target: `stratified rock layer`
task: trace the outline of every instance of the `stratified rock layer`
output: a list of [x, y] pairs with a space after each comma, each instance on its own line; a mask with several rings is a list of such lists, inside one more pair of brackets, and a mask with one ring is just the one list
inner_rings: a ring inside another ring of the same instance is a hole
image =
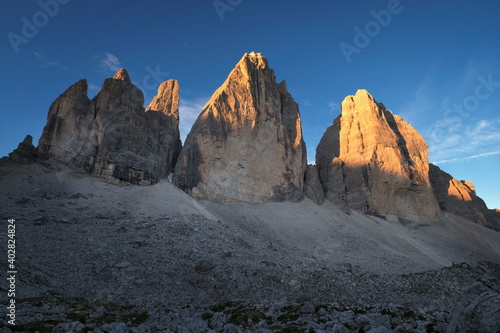
[[126, 70], [120, 69], [115, 76], [104, 81], [101, 91], [91, 101], [87, 96], [87, 80], [79, 81], [64, 92], [50, 107], [47, 122], [38, 145], [38, 160], [45, 163], [59, 162], [75, 167], [84, 169], [92, 174], [100, 176], [112, 181], [123, 181], [135, 184], [153, 184], [172, 171], [181, 146], [178, 127], [178, 113], [179, 89], [176, 81], [171, 80], [161, 85], [158, 94], [145, 113], [143, 93], [133, 85]]
[[303, 181], [306, 164], [306, 150], [302, 135], [301, 120], [298, 106], [288, 92], [285, 81], [277, 85], [273, 70], [269, 68], [267, 61], [261, 54], [251, 53], [244, 55], [224, 83], [213, 95], [201, 112], [186, 140], [175, 169], [174, 182], [177, 186], [194, 197], [225, 201], [265, 202], [269, 201], [298, 200], [302, 198]]
[[443, 171], [437, 166], [430, 164], [430, 177], [431, 183], [440, 207], [442, 210], [456, 215], [472, 221], [478, 224], [486, 226], [495, 230], [500, 231], [500, 214], [495, 210], [489, 210], [483, 200], [476, 195], [475, 188], [471, 182], [465, 181], [460, 181], [454, 178], [449, 174]]
[[355, 96], [348, 96], [342, 103], [342, 114], [334, 120], [333, 125], [328, 128], [317, 148], [316, 159], [320, 179], [328, 199], [340, 205], [346, 205], [350, 208], [370, 214], [382, 215], [389, 219], [402, 219], [423, 222], [432, 221], [439, 216], [440, 210], [431, 187], [429, 177], [428, 148], [426, 143], [416, 130], [401, 118], [386, 110], [383, 104], [379, 103], [365, 90], [358, 90]]

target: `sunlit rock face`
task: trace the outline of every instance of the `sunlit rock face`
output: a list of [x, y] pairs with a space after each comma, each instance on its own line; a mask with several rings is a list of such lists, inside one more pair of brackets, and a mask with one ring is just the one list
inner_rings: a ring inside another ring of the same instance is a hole
[[259, 53], [252, 53], [244, 55], [223, 84], [213, 95], [202, 110], [186, 140], [175, 169], [174, 182], [177, 186], [194, 197], [224, 201], [264, 202], [301, 199], [306, 161], [306, 150], [302, 135], [301, 120], [298, 106], [288, 92], [284, 81], [277, 85], [274, 71], [269, 68], [267, 60]]
[[87, 80], [80, 80], [69, 88], [53, 102], [49, 110], [47, 121], [37, 148], [37, 160], [44, 163], [53, 163], [57, 162], [85, 170], [90, 173], [114, 182], [125, 182], [144, 185], [155, 183], [172, 171], [181, 147], [178, 126], [179, 117], [178, 110], [179, 91], [177, 82], [172, 80], [162, 84], [157, 95], [145, 113], [143, 93], [133, 85], [126, 70], [120, 69], [114, 77], [105, 80], [99, 93], [91, 101], [87, 96]]
[[341, 105], [342, 113], [326, 131], [317, 148], [316, 159], [320, 180], [328, 199], [340, 205], [370, 214], [380, 215], [390, 219], [400, 219], [423, 222], [433, 221], [440, 216], [440, 210], [431, 187], [429, 177], [428, 148], [426, 143], [416, 130], [400, 117], [387, 110], [383, 104], [379, 103], [365, 90], [358, 90], [356, 95], [345, 98]]
[[439, 167], [430, 164], [430, 178], [434, 192], [442, 210], [473, 221], [478, 224], [486, 226], [495, 230], [500, 231], [500, 213], [495, 210], [489, 210], [483, 200], [476, 195], [475, 188], [471, 182], [465, 181], [460, 181], [454, 178], [449, 174], [443, 171]]

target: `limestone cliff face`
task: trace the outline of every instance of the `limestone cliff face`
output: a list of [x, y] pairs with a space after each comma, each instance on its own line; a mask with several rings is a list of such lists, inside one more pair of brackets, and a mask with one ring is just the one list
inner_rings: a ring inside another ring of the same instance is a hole
[[52, 103], [48, 113], [46, 126], [44, 128], [37, 147], [38, 161], [42, 161], [50, 163], [54, 161], [59, 161], [64, 163], [81, 167], [89, 153], [91, 146], [84, 143], [88, 140], [95, 116], [94, 111], [94, 104], [87, 96], [87, 92], [88, 88], [87, 81], [83, 79], [77, 82], [71, 86]]
[[424, 140], [415, 129], [401, 118], [386, 110], [383, 104], [379, 103], [365, 90], [360, 90], [353, 96], [348, 96], [342, 103], [342, 114], [334, 120], [333, 125], [328, 128], [317, 148], [316, 159], [320, 179], [328, 199], [340, 205], [346, 205], [353, 209], [371, 214], [381, 215], [391, 219], [397, 218], [415, 221], [432, 221], [439, 216], [440, 210], [430, 184], [427, 145]]
[[87, 98], [87, 84], [84, 79], [72, 86], [53, 103], [49, 111], [47, 123], [39, 141], [38, 152], [38, 160], [45, 163], [59, 162], [88, 171], [89, 173], [103, 177], [111, 181], [121, 181], [137, 184], [153, 184], [173, 170], [180, 147], [178, 124], [178, 87], [176, 82], [163, 83], [158, 94], [146, 112], [143, 106], [144, 100], [142, 92], [133, 85], [126, 70], [120, 69], [114, 77], [105, 80], [101, 90], [92, 101]]
[[269, 68], [267, 61], [261, 54], [251, 53], [244, 55], [223, 84], [213, 95], [202, 110], [186, 140], [175, 169], [174, 182], [178, 187], [197, 198], [207, 198], [222, 201], [235, 201], [258, 202], [289, 200], [299, 200], [302, 196], [303, 183], [306, 164], [306, 150], [302, 135], [301, 120], [298, 106], [288, 92], [285, 81], [277, 85], [273, 70]]
[[451, 213], [469, 220], [481, 225], [500, 231], [500, 214], [494, 210], [489, 210], [483, 200], [476, 195], [475, 188], [471, 182], [465, 181], [460, 181], [454, 178], [449, 174], [443, 171], [437, 166], [430, 164], [430, 177], [431, 183], [440, 207], [443, 211]]

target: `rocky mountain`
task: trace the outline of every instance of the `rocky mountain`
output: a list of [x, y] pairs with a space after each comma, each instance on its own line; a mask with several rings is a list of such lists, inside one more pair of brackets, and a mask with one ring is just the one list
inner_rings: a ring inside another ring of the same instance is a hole
[[178, 187], [194, 197], [224, 201], [262, 202], [301, 199], [306, 165], [306, 149], [302, 136], [301, 120], [298, 106], [289, 93], [285, 81], [277, 84], [273, 69], [269, 68], [267, 60], [258, 52], [244, 55], [223, 84], [213, 95], [202, 110], [186, 140], [175, 169], [174, 182]]
[[53, 102], [48, 113], [47, 122], [36, 149], [29, 135], [4, 161], [27, 162], [35, 160], [43, 164], [61, 163], [113, 182], [147, 185], [156, 183], [172, 172], [175, 185], [195, 198], [208, 199], [220, 202], [246, 202], [299, 201], [305, 196], [318, 205], [323, 204], [325, 197], [346, 212], [354, 210], [396, 221], [430, 222], [438, 219], [442, 211], [457, 215], [496, 230], [500, 230], [500, 212], [488, 209], [471, 184], [454, 178], [428, 162], [428, 150], [426, 142], [414, 128], [375, 100], [366, 90], [360, 90], [353, 96], [348, 96], [341, 104], [342, 112], [324, 134], [316, 150], [316, 166], [306, 164], [306, 148], [303, 138], [299, 107], [290, 94], [284, 81], [278, 84], [273, 71], [261, 54], [253, 52], [244, 55], [201, 111], [183, 147], [180, 140], [179, 127], [179, 86], [176, 80], [165, 81], [159, 86], [158, 93], [147, 108], [143, 108], [144, 98], [142, 92], [133, 85], [126, 70], [120, 69], [113, 78], [106, 79], [100, 92], [92, 99], [87, 98], [87, 80], [80, 80], [70, 87]]
[[32, 144], [33, 138], [31, 135], [27, 135], [23, 141], [19, 143], [18, 147], [9, 154], [9, 156], [0, 158], [0, 161], [10, 163], [27, 163], [34, 162], [36, 159], [37, 151], [36, 147]]
[[[0, 319], [0, 331], [89, 332], [472, 332], [500, 332], [500, 232], [500, 210], [488, 210], [470, 182], [459, 181], [428, 162], [427, 144], [414, 128], [376, 101], [365, 89], [343, 100], [341, 114], [326, 131], [316, 151], [316, 165], [307, 165], [299, 109], [282, 81], [279, 85], [262, 54], [246, 53], [201, 112], [182, 148], [179, 138], [179, 86], [176, 80], [163, 81], [149, 107], [143, 108], [143, 95], [123, 69], [103, 83], [102, 89], [92, 100], [87, 97], [87, 81], [77, 81], [52, 103], [37, 149], [28, 135], [10, 155], [0, 160], [0, 216], [16, 224], [16, 251], [15, 265], [22, 269], [22, 279], [16, 280], [16, 328]], [[116, 183], [144, 184], [152, 186], [116, 186]], [[165, 178], [174, 170], [173, 184]]]
[[482, 199], [476, 195], [475, 188], [471, 182], [465, 181], [460, 181], [454, 178], [449, 174], [443, 171], [437, 166], [430, 164], [430, 177], [431, 183], [440, 207], [443, 211], [451, 213], [469, 220], [481, 225], [486, 226], [495, 230], [500, 231], [500, 214], [495, 210], [489, 210]]
[[179, 88], [176, 81], [170, 80], [161, 85], [157, 95], [145, 112], [143, 92], [133, 85], [126, 70], [120, 69], [113, 78], [106, 79], [100, 92], [91, 100], [87, 97], [87, 80], [80, 80], [68, 89], [54, 101], [49, 110], [47, 122], [39, 142], [37, 156], [38, 161], [45, 163], [60, 162], [70, 166], [85, 170], [90, 173], [117, 182], [123, 181], [135, 184], [153, 184], [173, 170], [181, 145], [178, 126], [179, 118], [178, 106], [179, 102]]
[[437, 219], [441, 213], [431, 187], [429, 176], [429, 168], [427, 144], [417, 131], [400, 117], [387, 110], [383, 104], [379, 103], [365, 90], [358, 90], [354, 96], [348, 96], [341, 104], [342, 114], [335, 119], [332, 126], [327, 129], [317, 148], [316, 161], [320, 179], [327, 197], [331, 201], [365, 213], [385, 216], [389, 219], [400, 219], [427, 222]]
[[[300, 202], [238, 203], [220, 203], [209, 200], [195, 200], [165, 180], [152, 186], [117, 186], [86, 175], [75, 175], [72, 169], [62, 166], [57, 172], [36, 163], [0, 165], [0, 216], [17, 220], [16, 263], [21, 270], [16, 285], [16, 332], [246, 332], [496, 332], [499, 328], [500, 274], [499, 233], [450, 214], [429, 225], [402, 224], [354, 212], [347, 215], [326, 199], [320, 207], [308, 199]], [[10, 332], [3, 327], [12, 328], [4, 315], [0, 321], [0, 331]]]

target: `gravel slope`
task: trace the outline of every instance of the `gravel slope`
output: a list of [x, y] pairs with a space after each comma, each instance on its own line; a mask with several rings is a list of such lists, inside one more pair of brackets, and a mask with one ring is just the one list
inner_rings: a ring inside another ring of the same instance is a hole
[[[277, 331], [300, 332], [311, 329], [318, 332], [366, 331], [439, 331], [478, 324], [477, 315], [467, 314], [466, 308], [477, 301], [483, 313], [492, 313], [481, 325], [494, 330], [495, 313], [499, 314], [500, 234], [451, 215], [429, 224], [405, 225], [351, 212], [348, 216], [328, 202], [319, 207], [307, 199], [299, 203], [227, 204], [194, 200], [166, 181], [150, 187], [115, 186], [61, 167], [50, 169], [35, 164], [0, 167], [0, 197], [1, 237], [6, 241], [7, 219], [16, 218], [19, 318], [20, 330], [41, 325], [48, 331], [142, 332], [155, 331], [189, 332], [216, 331]], [[5, 259], [0, 265], [7, 272], [7, 263]]]

